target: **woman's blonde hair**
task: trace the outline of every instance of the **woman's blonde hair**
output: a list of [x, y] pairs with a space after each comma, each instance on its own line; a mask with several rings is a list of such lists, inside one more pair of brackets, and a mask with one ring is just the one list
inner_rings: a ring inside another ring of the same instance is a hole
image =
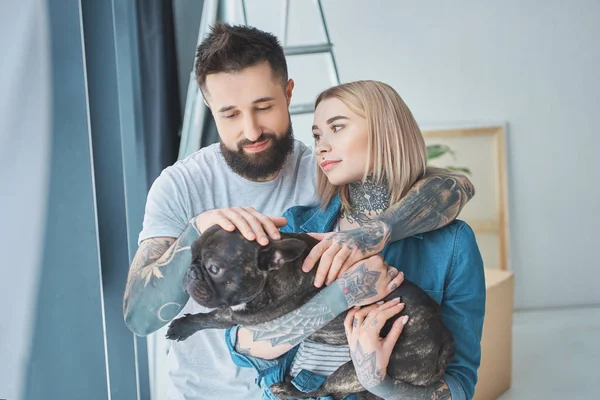
[[[382, 184], [386, 179], [389, 185], [390, 204], [398, 202], [418, 179], [423, 176], [426, 170], [427, 156], [426, 148], [422, 134], [411, 112], [400, 96], [390, 85], [377, 81], [366, 80], [347, 83], [332, 87], [320, 93], [315, 102], [315, 109], [323, 101], [330, 98], [336, 98], [343, 102], [352, 112], [366, 119], [368, 132], [367, 164], [363, 179], [372, 174], [376, 183]], [[328, 204], [335, 195], [339, 194], [345, 208], [349, 207], [347, 185], [335, 186], [330, 183], [321, 169], [317, 168], [317, 185], [316, 192], [323, 205]]]

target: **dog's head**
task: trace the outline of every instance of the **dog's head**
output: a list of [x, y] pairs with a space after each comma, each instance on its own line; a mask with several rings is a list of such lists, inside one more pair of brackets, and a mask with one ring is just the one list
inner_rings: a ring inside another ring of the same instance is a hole
[[196, 302], [203, 306], [211, 308], [217, 308], [241, 306], [255, 298], [264, 289], [269, 273], [282, 267], [287, 263], [296, 260], [302, 256], [307, 247], [304, 241], [297, 239], [284, 239], [277, 241], [272, 241], [266, 246], [261, 246], [255, 241], [248, 241], [238, 231], [228, 232], [217, 226], [213, 226], [205, 231], [191, 246], [192, 261], [183, 281], [183, 288]]

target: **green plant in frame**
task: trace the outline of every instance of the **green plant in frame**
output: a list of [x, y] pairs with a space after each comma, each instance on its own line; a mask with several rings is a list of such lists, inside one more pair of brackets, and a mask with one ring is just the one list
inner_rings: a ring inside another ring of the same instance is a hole
[[[440, 144], [427, 145], [427, 156], [429, 161], [433, 159], [438, 158], [446, 154], [451, 155], [455, 160], [455, 154], [453, 150], [449, 146]], [[470, 169], [466, 167], [446, 166], [447, 169], [460, 172], [471, 175]]]

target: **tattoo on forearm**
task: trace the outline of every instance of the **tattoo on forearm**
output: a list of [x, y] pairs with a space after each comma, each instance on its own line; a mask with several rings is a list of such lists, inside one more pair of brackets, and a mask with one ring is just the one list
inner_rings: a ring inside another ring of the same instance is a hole
[[358, 249], [363, 256], [367, 256], [369, 254], [375, 254], [381, 252], [388, 240], [389, 230], [385, 230], [385, 224], [380, 221], [370, 221], [362, 226], [361, 228], [341, 232], [328, 236], [325, 240], [335, 241], [337, 243], [345, 245], [350, 250]]
[[158, 268], [153, 264], [163, 256], [171, 246], [175, 240], [170, 238], [154, 238], [146, 240], [141, 243], [132, 263], [128, 275], [126, 289], [124, 297], [125, 299], [129, 298], [134, 280], [141, 279], [145, 280], [145, 285], [147, 285], [153, 275], [161, 279], [162, 274]]
[[[123, 309], [126, 320], [130, 320], [130, 327], [141, 330], [141, 326], [156, 329], [173, 318], [180, 311], [188, 297], [181, 287], [181, 280], [190, 263], [191, 258], [190, 245], [199, 237], [199, 230], [190, 223], [178, 239], [172, 238], [161, 238], [147, 239], [141, 243], [132, 263], [129, 272], [123, 302]], [[149, 310], [154, 316], [148, 315]], [[151, 286], [153, 290], [149, 292]]]
[[375, 285], [382, 273], [374, 271], [369, 271], [365, 264], [363, 263], [339, 277], [337, 281], [346, 296], [349, 306], [353, 306], [368, 298], [375, 296], [377, 294], [376, 285]]
[[374, 351], [370, 353], [365, 353], [360, 344], [360, 342], [357, 342], [356, 347], [352, 352], [352, 358], [359, 382], [367, 389], [374, 387], [383, 381], [386, 375], [385, 370], [377, 367], [376, 360], [376, 354]]
[[251, 356], [251, 349], [249, 348], [241, 348], [238, 341], [238, 343], [236, 343], [235, 350], [239, 353], [243, 355]]
[[297, 310], [269, 322], [247, 327], [246, 328], [251, 331], [254, 342], [268, 340], [270, 341], [271, 346], [275, 346], [284, 344], [294, 346], [299, 343], [335, 318], [336, 316], [325, 303], [319, 293]]
[[474, 196], [474, 188], [467, 177], [459, 173], [447, 170], [435, 168], [428, 168], [428, 175], [417, 182], [398, 203], [392, 205], [378, 218], [392, 229], [390, 241], [399, 240], [413, 235], [438, 229], [446, 225], [456, 218], [464, 206]]

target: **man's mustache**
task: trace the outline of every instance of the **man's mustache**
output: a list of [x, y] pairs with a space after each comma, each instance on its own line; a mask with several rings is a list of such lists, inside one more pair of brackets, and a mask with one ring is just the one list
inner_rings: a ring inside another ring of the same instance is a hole
[[237, 143], [238, 149], [240, 151], [242, 151], [245, 146], [254, 145], [258, 143], [264, 142], [265, 140], [272, 139], [277, 139], [276, 135], [274, 133], [268, 132], [263, 132], [260, 137], [256, 140], [255, 141], [251, 141], [247, 139], [243, 139]]

